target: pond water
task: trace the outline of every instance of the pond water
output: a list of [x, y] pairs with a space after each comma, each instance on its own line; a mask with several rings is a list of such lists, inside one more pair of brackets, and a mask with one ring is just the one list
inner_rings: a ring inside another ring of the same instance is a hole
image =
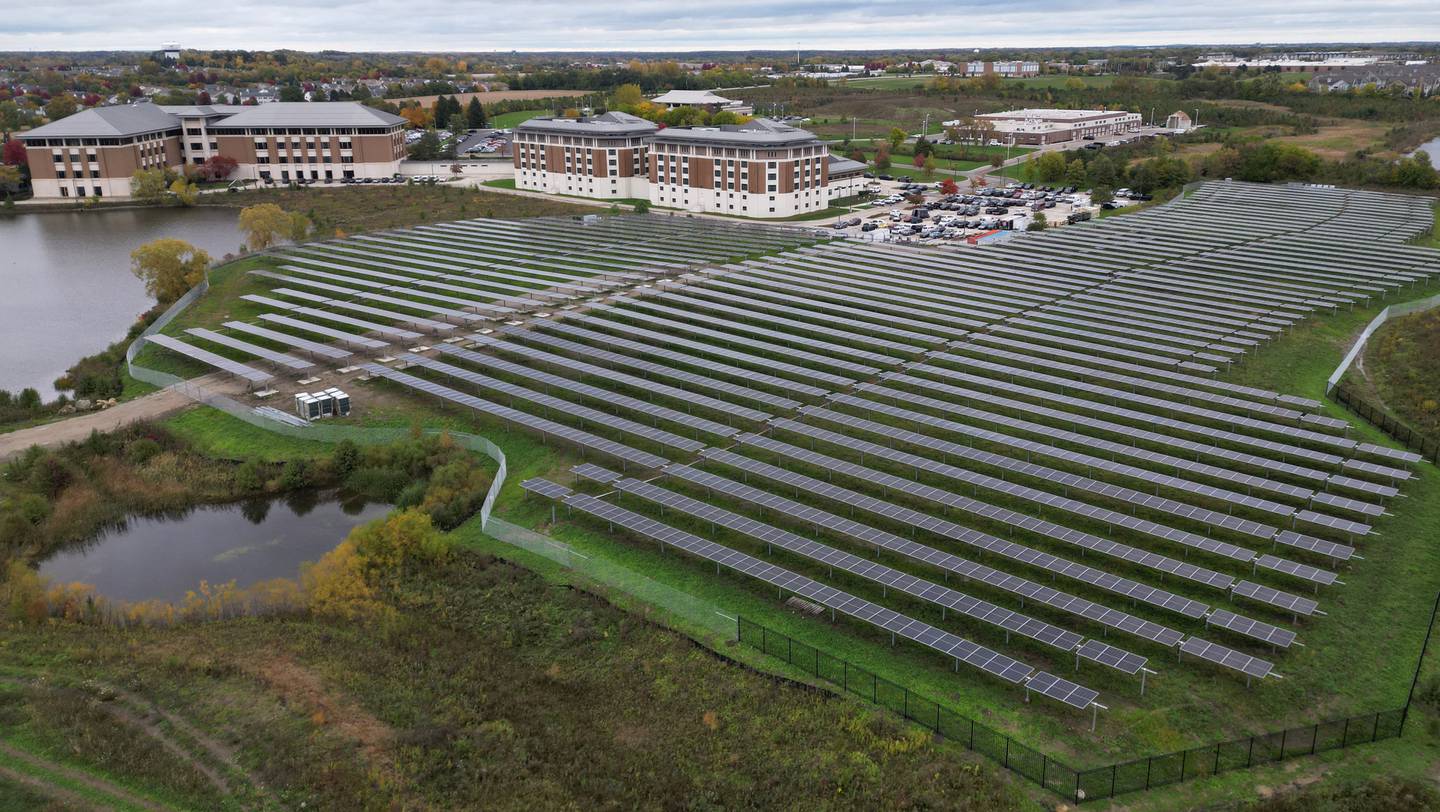
[[351, 528], [387, 514], [389, 505], [346, 499], [334, 493], [299, 492], [280, 498], [265, 498], [230, 504], [201, 506], [173, 516], [138, 516], [86, 543], [59, 552], [40, 564], [40, 574], [57, 582], [92, 584], [99, 595], [122, 601], [160, 600], [179, 601], [203, 579], [213, 584], [235, 580], [240, 588], [277, 577], [296, 578], [302, 563], [319, 559], [343, 540]]
[[85, 212], [25, 213], [0, 216], [0, 331], [0, 388], [14, 392], [26, 387], [35, 387], [47, 401], [56, 395], [51, 383], [79, 358], [95, 353], [124, 336], [137, 317], [154, 303], [130, 271], [130, 251], [150, 240], [165, 237], [181, 238], [209, 252], [214, 259], [237, 250], [242, 241], [236, 208], [200, 207], [192, 209], [136, 209]]
[[1432, 165], [1440, 170], [1440, 137], [1418, 146], [1417, 151], [1426, 151], [1430, 157]]

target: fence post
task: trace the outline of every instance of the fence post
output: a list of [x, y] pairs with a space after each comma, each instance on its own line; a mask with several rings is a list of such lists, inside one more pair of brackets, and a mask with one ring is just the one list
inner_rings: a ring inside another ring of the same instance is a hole
[[[1437, 593], [1435, 604], [1432, 608], [1432, 613], [1429, 625], [1425, 636], [1412, 680], [1412, 684], [1402, 714], [1400, 726], [1398, 735], [1403, 736], [1405, 725], [1408, 718], [1408, 714], [1418, 682], [1433, 631], [1437, 614], [1440, 613], [1440, 593]], [[1378, 712], [1376, 726], [1378, 731]]]
[[1312, 733], [1312, 747], [1310, 753], [1312, 756], [1316, 753], [1318, 746], [1318, 729], [1319, 723], [1315, 723]]
[[1146, 788], [1148, 791], [1151, 787], [1151, 774], [1153, 766], [1153, 756], [1147, 758], [1147, 767]]
[[1046, 780], [1048, 772], [1048, 757], [1042, 753], [1042, 775], [1040, 784], [1043, 790], [1046, 786]]
[[1247, 760], [1246, 765], [1247, 769], [1253, 765], [1253, 759], [1254, 737], [1253, 735], [1249, 740], [1249, 745], [1247, 755]]
[[1214, 775], [1218, 775], [1219, 771], [1219, 765], [1221, 750], [1221, 743], [1217, 742], [1215, 749], [1214, 767], [1212, 773]]
[[1006, 746], [1004, 760], [1004, 765], [1006, 769], [1009, 769], [1009, 763], [1010, 745], [1011, 741], [1010, 737], [1006, 736]]
[[1112, 780], [1110, 790], [1109, 797], [1114, 797], [1116, 788], [1118, 769], [1118, 764], [1112, 764]]
[[1182, 764], [1179, 779], [1182, 783], [1185, 779], [1186, 768], [1188, 761], [1188, 750], [1184, 750], [1182, 753]]

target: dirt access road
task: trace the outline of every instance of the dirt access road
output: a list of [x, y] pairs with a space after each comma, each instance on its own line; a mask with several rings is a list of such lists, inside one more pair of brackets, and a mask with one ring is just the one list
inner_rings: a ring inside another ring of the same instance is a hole
[[[166, 388], [117, 405], [106, 410], [81, 413], [65, 419], [0, 435], [0, 461], [8, 459], [35, 445], [50, 447], [83, 440], [93, 431], [108, 432], [136, 422], [160, 418], [178, 411], [194, 403], [191, 398], [177, 390]], [[200, 377], [195, 382], [214, 392], [232, 395], [244, 390], [241, 384], [218, 375]]]

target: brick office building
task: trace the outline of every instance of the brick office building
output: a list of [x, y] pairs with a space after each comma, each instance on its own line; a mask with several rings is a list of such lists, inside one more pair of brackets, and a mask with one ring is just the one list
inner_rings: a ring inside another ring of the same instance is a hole
[[764, 218], [778, 218], [827, 208], [831, 198], [829, 169], [832, 159], [825, 144], [811, 132], [761, 118], [737, 125], [659, 128], [648, 121], [622, 113], [609, 113], [594, 117], [573, 119], [542, 117], [525, 122], [516, 128], [514, 167], [517, 188], [599, 198], [642, 198], [662, 207]]
[[304, 179], [333, 181], [348, 178], [387, 177], [396, 173], [405, 154], [403, 137], [404, 119], [353, 102], [313, 103], [294, 102], [262, 105], [161, 106], [148, 103], [92, 108], [17, 135], [25, 145], [36, 198], [129, 197], [131, 175], [141, 169], [166, 168], [177, 171], [200, 164], [214, 155], [224, 155], [238, 162], [231, 178], [281, 182]]

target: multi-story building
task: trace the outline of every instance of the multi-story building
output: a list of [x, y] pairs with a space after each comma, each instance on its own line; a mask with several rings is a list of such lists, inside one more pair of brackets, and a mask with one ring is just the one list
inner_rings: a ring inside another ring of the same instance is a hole
[[[623, 113], [607, 113], [599, 116], [570, 119], [547, 117], [532, 119], [515, 128], [513, 163], [517, 188], [604, 199], [640, 198], [662, 207], [764, 218], [778, 218], [827, 208], [831, 197], [829, 149], [813, 133], [763, 118], [735, 125], [659, 128], [648, 121]], [[847, 171], [847, 191], [852, 184], [854, 172]]]
[[720, 96], [709, 90], [672, 90], [651, 99], [653, 102], [669, 109], [690, 106], [702, 108], [712, 112], [728, 111], [742, 117], [751, 115], [754, 111], [753, 106], [739, 100], [735, 100]]
[[753, 217], [785, 217], [829, 207], [828, 169], [830, 160], [828, 148], [813, 133], [766, 119], [756, 119], [744, 124], [713, 127], [674, 127], [661, 130], [651, 139], [649, 175], [651, 203], [700, 212], [714, 212]]
[[1021, 78], [1039, 76], [1041, 68], [1038, 61], [989, 61], [973, 60], [966, 63], [964, 67], [964, 75], [968, 77], [977, 77], [989, 74], [997, 75], [1003, 78]]
[[546, 117], [532, 118], [516, 127], [512, 143], [512, 158], [517, 188], [552, 193], [607, 199], [648, 197], [647, 160], [650, 139], [659, 129], [654, 123], [626, 113], [610, 112], [598, 116], [576, 118]]
[[237, 161], [231, 178], [283, 183], [295, 180], [340, 180], [344, 178], [387, 177], [396, 173], [405, 154], [403, 138], [404, 119], [355, 103], [295, 103], [256, 105], [159, 106], [147, 103], [91, 108], [16, 136], [25, 144], [36, 198], [129, 197], [131, 177], [137, 170], [163, 168], [178, 171], [220, 154]]
[[1141, 114], [1124, 111], [1053, 109], [1024, 109], [975, 116], [988, 124], [994, 140], [1032, 145], [1063, 142], [1109, 135], [1118, 135], [1137, 130], [1142, 122]]

